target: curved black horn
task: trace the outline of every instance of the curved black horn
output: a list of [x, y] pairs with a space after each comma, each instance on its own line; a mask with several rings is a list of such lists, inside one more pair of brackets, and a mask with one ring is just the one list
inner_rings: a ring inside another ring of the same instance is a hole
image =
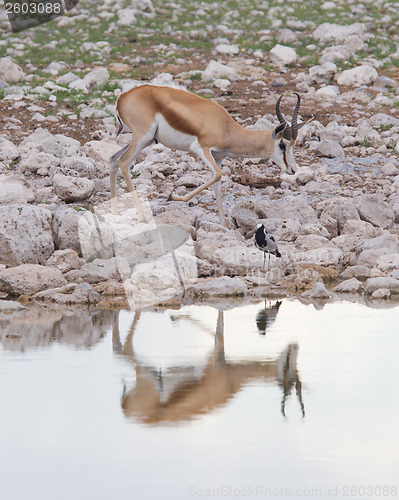
[[286, 121], [283, 116], [280, 110], [280, 103], [284, 95], [283, 93], [282, 95], [280, 95], [276, 103], [276, 114], [281, 124], [282, 123], [286, 123]]
[[298, 127], [297, 120], [299, 111], [300, 103], [300, 97], [298, 93], [294, 93], [297, 97], [297, 103], [294, 110], [292, 117], [292, 139], [295, 140], [296, 140], [298, 132]]

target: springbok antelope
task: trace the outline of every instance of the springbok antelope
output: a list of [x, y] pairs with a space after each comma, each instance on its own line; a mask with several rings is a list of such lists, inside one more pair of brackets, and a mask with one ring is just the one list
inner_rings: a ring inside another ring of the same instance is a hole
[[[306, 415], [302, 398], [302, 386], [297, 368], [298, 344], [288, 344], [281, 354], [272, 360], [256, 361], [229, 362], [225, 359], [224, 346], [224, 322], [223, 311], [219, 309], [216, 330], [214, 349], [201, 365], [195, 366], [182, 365], [171, 368], [163, 372], [154, 366], [142, 363], [134, 351], [133, 338], [142, 313], [136, 312], [125, 341], [123, 345], [120, 338], [118, 316], [115, 316], [113, 328], [113, 342], [114, 352], [122, 355], [133, 364], [136, 374], [135, 387], [130, 390], [124, 388], [121, 404], [127, 417], [133, 417], [147, 424], [155, 424], [183, 422], [204, 414], [225, 405], [246, 385], [254, 381], [276, 381], [283, 393], [281, 401], [281, 413], [285, 417], [286, 402], [295, 386], [296, 393], [303, 417]], [[189, 321], [196, 327], [208, 333], [213, 333], [188, 315], [172, 317], [174, 321], [180, 320]]]
[[141, 150], [148, 146], [158, 142], [172, 149], [195, 152], [213, 172], [212, 178], [186, 195], [180, 196], [170, 193], [169, 200], [186, 202], [213, 184], [220, 221], [226, 227], [221, 196], [221, 161], [227, 157], [246, 157], [271, 159], [284, 171], [294, 174], [297, 168], [293, 152], [299, 128], [304, 124], [298, 125], [297, 121], [301, 97], [296, 93], [297, 103], [292, 116], [292, 125], [288, 125], [280, 110], [280, 103], [284, 94], [279, 97], [276, 104], [276, 115], [281, 123], [273, 129], [263, 130], [252, 130], [244, 128], [235, 121], [223, 107], [216, 103], [181, 89], [160, 86], [142, 85], [121, 94], [116, 102], [116, 115], [120, 126], [117, 135], [126, 127], [132, 132], [132, 141], [110, 158], [110, 181], [112, 213], [117, 214], [118, 208], [116, 186], [116, 178], [119, 167], [137, 209], [139, 222], [145, 220], [143, 210], [129, 174], [130, 165]]

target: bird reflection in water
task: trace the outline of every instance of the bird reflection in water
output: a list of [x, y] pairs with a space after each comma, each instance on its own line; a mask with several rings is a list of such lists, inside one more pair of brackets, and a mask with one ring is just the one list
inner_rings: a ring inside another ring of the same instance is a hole
[[[305, 415], [305, 411], [302, 396], [302, 384], [296, 367], [297, 365], [297, 357], [299, 348], [297, 344], [290, 344], [286, 350], [286, 358], [280, 357], [280, 361], [282, 364], [279, 371], [280, 375], [277, 379], [279, 385], [283, 392], [283, 397], [281, 403], [281, 413], [285, 416], [285, 412], [286, 400], [291, 394], [293, 388], [295, 385], [296, 393], [303, 418]], [[256, 319], [256, 323], [259, 335], [266, 335], [267, 329], [271, 327], [275, 322], [282, 303], [281, 299], [272, 304], [267, 304], [267, 299], [265, 299], [264, 306], [257, 314]]]
[[297, 365], [298, 344], [289, 344], [278, 357], [272, 360], [263, 361], [243, 360], [239, 362], [230, 362], [225, 358], [224, 343], [224, 311], [219, 309], [215, 334], [200, 321], [187, 314], [171, 315], [171, 321], [184, 321], [214, 337], [214, 346], [210, 354], [196, 366], [181, 365], [162, 370], [142, 362], [135, 353], [133, 339], [142, 313], [136, 311], [125, 341], [121, 342], [119, 330], [119, 319], [116, 315], [113, 327], [113, 340], [114, 352], [124, 357], [134, 366], [136, 377], [135, 386], [131, 389], [124, 388], [121, 403], [125, 415], [147, 424], [160, 425], [185, 422], [225, 405], [246, 385], [255, 381], [276, 382], [282, 390], [281, 412], [285, 417], [285, 406], [294, 386], [300, 405], [303, 418], [305, 414]]
[[265, 303], [264, 307], [258, 313], [256, 317], [256, 322], [259, 335], [266, 335], [267, 328], [271, 326], [275, 321], [281, 305], [283, 301], [276, 301], [276, 303], [272, 305], [267, 305], [267, 302], [265, 298]]

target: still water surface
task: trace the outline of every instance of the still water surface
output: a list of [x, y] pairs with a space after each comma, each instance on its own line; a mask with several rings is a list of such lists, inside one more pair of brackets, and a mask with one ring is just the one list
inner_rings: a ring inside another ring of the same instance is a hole
[[219, 309], [208, 306], [188, 306], [181, 309], [142, 312], [52, 313], [40, 314], [30, 311], [0, 318], [0, 496], [6, 500], [123, 499], [255, 498], [394, 498], [399, 495], [399, 362], [399, 307], [373, 309], [361, 304], [337, 302], [320, 309], [287, 299], [279, 301]]

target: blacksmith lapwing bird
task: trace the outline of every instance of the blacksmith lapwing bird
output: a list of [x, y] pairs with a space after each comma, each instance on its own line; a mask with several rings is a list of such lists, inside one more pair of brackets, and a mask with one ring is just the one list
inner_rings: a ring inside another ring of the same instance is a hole
[[281, 257], [281, 253], [278, 251], [278, 247], [272, 235], [267, 232], [263, 224], [258, 224], [257, 229], [255, 233], [255, 246], [264, 252], [264, 262], [263, 267], [265, 267], [265, 260], [267, 251], [269, 255], [268, 269], [270, 269], [270, 254], [272, 254], [279, 258]]

